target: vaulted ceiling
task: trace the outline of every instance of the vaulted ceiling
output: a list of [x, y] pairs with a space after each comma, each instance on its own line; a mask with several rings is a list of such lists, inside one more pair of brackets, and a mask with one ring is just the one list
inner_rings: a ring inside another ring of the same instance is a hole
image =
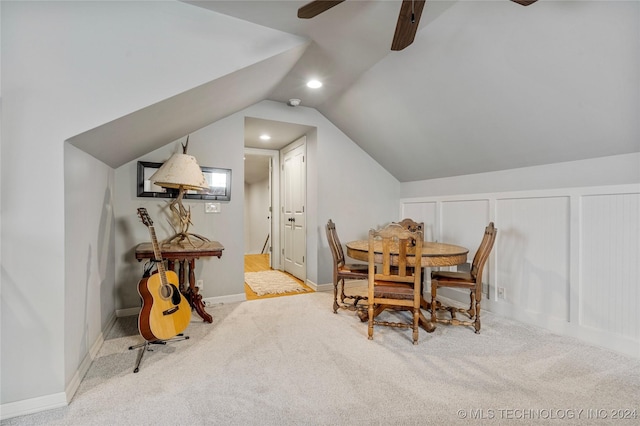
[[[316, 108], [400, 181], [405, 182], [585, 159], [640, 151], [640, 3], [624, 1], [569, 1], [539, 0], [526, 8], [510, 0], [433, 0], [426, 3], [413, 44], [401, 51], [390, 51], [401, 0], [347, 0], [312, 19], [298, 19], [296, 10], [307, 1], [182, 1], [187, 6], [201, 11], [202, 15], [222, 14], [244, 26], [250, 23], [308, 40], [308, 44], [236, 71], [162, 103], [163, 113], [171, 101], [182, 108], [210, 99], [230, 99], [216, 104], [212, 111], [200, 108], [188, 115], [190, 121], [162, 120], [150, 124], [145, 116], [161, 117], [147, 108], [78, 136], [74, 144], [115, 167], [180, 137], [202, 125], [220, 119], [263, 99], [285, 102], [296, 97], [303, 106]], [[140, 122], [136, 153], [99, 147], [100, 131], [110, 134], [133, 130]], [[253, 124], [291, 131], [287, 123], [247, 120], [246, 146], [259, 146], [251, 138]], [[303, 84], [312, 76], [324, 81], [322, 89], [313, 91]], [[255, 41], [255, 49], [270, 41], [263, 38]], [[233, 21], [226, 37], [233, 41]]]
[[[562, 1], [540, 0], [526, 8], [509, 0], [427, 1], [414, 43], [400, 52], [389, 50], [401, 2], [348, 0], [310, 20], [297, 19], [296, 12], [306, 1], [209, 1], [189, 3], [255, 23], [310, 38], [312, 42], [298, 62], [267, 98], [283, 102], [295, 97], [301, 99], [303, 105], [316, 108], [402, 182], [577, 160], [640, 151], [640, 8], [637, 2]], [[313, 92], [303, 85], [311, 75], [325, 80], [321, 91]]]

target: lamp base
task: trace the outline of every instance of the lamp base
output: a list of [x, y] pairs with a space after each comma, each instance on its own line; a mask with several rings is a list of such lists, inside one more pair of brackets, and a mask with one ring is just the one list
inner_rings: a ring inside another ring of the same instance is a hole
[[190, 237], [194, 237], [202, 241], [202, 243], [211, 241], [209, 239], [203, 236], [196, 234], [184, 232], [180, 232], [167, 239], [165, 239], [161, 244], [169, 244], [174, 243], [182, 245], [183, 241], [187, 240], [192, 247], [196, 247]]
[[[176, 232], [173, 236], [163, 241], [164, 244], [176, 243], [181, 245], [184, 240], [187, 240], [192, 247], [196, 247], [190, 237], [191, 236], [198, 238], [203, 242], [208, 242], [210, 240], [200, 235], [187, 232], [191, 223], [191, 215], [190, 208], [186, 209], [183, 205], [182, 202], [185, 191], [184, 185], [180, 185], [177, 198], [169, 203], [169, 207], [179, 222], [180, 232]], [[175, 228], [174, 226], [174, 231], [178, 231]]]

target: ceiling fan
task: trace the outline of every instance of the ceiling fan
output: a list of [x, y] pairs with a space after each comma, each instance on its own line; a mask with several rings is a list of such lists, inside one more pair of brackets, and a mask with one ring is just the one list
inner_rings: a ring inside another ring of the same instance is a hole
[[[391, 49], [397, 51], [402, 50], [411, 44], [414, 40], [418, 27], [421, 15], [425, 4], [425, 0], [403, 0], [399, 14]], [[298, 9], [298, 18], [309, 19], [318, 15], [343, 2], [345, 0], [314, 0]], [[510, 0], [521, 5], [528, 6], [538, 0]]]

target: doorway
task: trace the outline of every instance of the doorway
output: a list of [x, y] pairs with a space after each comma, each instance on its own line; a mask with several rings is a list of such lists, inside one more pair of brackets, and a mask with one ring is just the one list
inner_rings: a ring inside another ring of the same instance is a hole
[[279, 203], [279, 152], [275, 150], [265, 150], [249, 148], [245, 148], [244, 159], [245, 164], [244, 181], [244, 222], [245, 234], [244, 239], [245, 255], [255, 256], [260, 255], [267, 260], [269, 266], [275, 269], [279, 269], [280, 259], [278, 255], [279, 245], [279, 231], [277, 226], [279, 219], [279, 211], [276, 207]]
[[267, 261], [271, 268], [282, 270], [305, 282], [306, 278], [306, 150], [306, 137], [303, 136], [285, 147], [280, 151], [245, 148], [244, 208], [245, 240], [245, 256], [262, 257], [261, 262]]
[[[281, 189], [280, 184], [282, 164], [280, 158], [280, 151], [302, 137], [316, 132], [316, 127], [307, 125], [250, 117], [244, 117], [245, 174], [252, 172], [253, 168], [248, 162], [254, 156], [270, 157], [272, 166], [271, 179], [272, 183], [271, 188], [271, 231], [266, 250], [270, 247], [270, 264], [273, 269], [284, 270], [282, 258], [281, 232], [283, 234], [281, 216]], [[245, 249], [252, 243], [251, 252], [260, 252], [267, 236], [261, 234], [254, 236], [247, 224], [249, 209], [245, 208]], [[265, 165], [256, 168], [256, 172], [261, 170], [264, 174], [268, 173]], [[249, 233], [253, 241], [249, 243]]]
[[[283, 270], [281, 262], [281, 225], [282, 209], [278, 207], [281, 203], [281, 172], [280, 151], [245, 148], [244, 216], [245, 230], [245, 273], [267, 271], [272, 269]], [[303, 287], [306, 291], [275, 294], [258, 295], [245, 283], [244, 287], [247, 300], [251, 300], [284, 296], [301, 294], [315, 291], [304, 282], [306, 281], [284, 270], [286, 273]]]

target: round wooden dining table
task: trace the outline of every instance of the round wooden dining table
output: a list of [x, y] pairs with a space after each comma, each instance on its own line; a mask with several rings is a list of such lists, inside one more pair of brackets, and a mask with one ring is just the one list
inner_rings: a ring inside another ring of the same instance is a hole
[[[420, 267], [445, 267], [463, 264], [467, 262], [468, 249], [464, 247], [450, 244], [434, 242], [423, 242], [423, 247], [421, 257]], [[352, 258], [363, 261], [368, 262], [369, 244], [369, 240], [357, 240], [346, 243], [347, 255]], [[428, 332], [433, 332], [437, 327], [420, 312], [420, 325]], [[382, 243], [379, 241], [374, 241], [374, 258], [376, 263], [382, 263]], [[407, 261], [410, 266], [415, 266], [416, 262], [416, 253], [409, 248], [407, 254]], [[392, 247], [391, 252], [391, 256], [392, 266], [397, 258], [397, 247], [394, 255], [394, 251]], [[430, 303], [423, 299], [421, 301], [421, 306], [425, 309], [430, 309]], [[360, 317], [361, 321], [366, 321], [368, 314], [362, 310]], [[384, 309], [382, 308], [377, 311], [376, 315]]]
[[[423, 242], [423, 246], [420, 266], [425, 267], [446, 267], [466, 263], [467, 259], [468, 249], [464, 247], [450, 244], [434, 242]], [[346, 243], [347, 255], [352, 258], [363, 261], [368, 262], [369, 240], [359, 240]], [[379, 241], [374, 241], [375, 263], [382, 263], [382, 243]], [[415, 266], [415, 254], [409, 246], [407, 260], [411, 266]], [[397, 249], [394, 257], [393, 247], [392, 249], [392, 261], [397, 258]]]

